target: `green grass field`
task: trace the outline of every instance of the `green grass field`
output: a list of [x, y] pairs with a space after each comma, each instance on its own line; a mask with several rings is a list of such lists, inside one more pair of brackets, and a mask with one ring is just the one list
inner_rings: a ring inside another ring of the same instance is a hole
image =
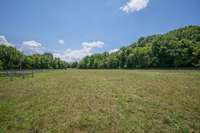
[[42, 133], [51, 132], [60, 133], [71, 132], [80, 133], [84, 132], [115, 133], [130, 133], [134, 132], [138, 133], [147, 132], [174, 132], [187, 133], [191, 132], [200, 133], [200, 71], [188, 70], [68, 70], [66, 71], [60, 71], [36, 73], [33, 78], [29, 77], [24, 79], [18, 77], [13, 79], [12, 81], [8, 78], [0, 77], [0, 132], [10, 133]]

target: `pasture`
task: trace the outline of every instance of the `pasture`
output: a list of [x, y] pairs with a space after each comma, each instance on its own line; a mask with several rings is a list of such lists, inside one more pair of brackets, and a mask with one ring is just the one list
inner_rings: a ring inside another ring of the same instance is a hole
[[71, 132], [78, 133], [94, 132], [101, 133], [125, 133], [134, 132], [138, 133], [147, 132], [182, 132], [186, 133], [193, 132], [200, 132], [200, 71], [190, 70], [69, 70], [65, 71], [53, 71], [36, 73], [33, 78], [27, 78], [23, 79], [16, 76], [12, 81], [8, 78], [4, 77], [0, 77], [0, 133], [42, 133], [46, 132], [59, 133]]

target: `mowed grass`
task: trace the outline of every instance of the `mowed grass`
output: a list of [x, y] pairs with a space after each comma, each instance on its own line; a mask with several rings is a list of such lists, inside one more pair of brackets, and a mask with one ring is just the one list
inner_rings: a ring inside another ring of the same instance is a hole
[[186, 133], [193, 132], [200, 133], [200, 71], [188, 70], [68, 70], [66, 71], [59, 71], [39, 73], [35, 74], [34, 78], [14, 78], [11, 82], [10, 78], [0, 77], [0, 132], [11, 133], [47, 133], [45, 132], [66, 133], [70, 132], [79, 133], [85, 132], [110, 133], [130, 133], [134, 132], [138, 133], [147, 132], [175, 132]]

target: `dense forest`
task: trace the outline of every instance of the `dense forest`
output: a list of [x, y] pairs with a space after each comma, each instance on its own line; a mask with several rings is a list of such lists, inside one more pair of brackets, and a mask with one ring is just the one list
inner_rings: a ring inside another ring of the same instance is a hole
[[109, 53], [105, 52], [101, 54], [95, 54], [86, 57], [81, 60], [78, 65], [78, 68], [89, 69], [97, 69], [95, 68], [102, 69], [119, 68], [123, 69], [140, 68], [170, 68], [185, 67], [189, 67], [200, 68], [200, 26], [186, 26], [188, 27], [181, 28], [167, 33], [162, 35], [154, 35], [146, 37], [142, 37], [136, 42], [131, 45], [126, 47], [122, 47], [119, 51], [113, 53]]
[[50, 53], [39, 54], [29, 55], [25, 55], [14, 47], [4, 45], [0, 45], [0, 70], [4, 70], [25, 69], [63, 69], [67, 67], [67, 63], [66, 62], [61, 60], [58, 58], [54, 58], [52, 54]]
[[119, 51], [112, 53], [105, 52], [101, 54], [94, 54], [90, 56], [87, 56], [79, 62], [68, 63], [58, 58], [54, 58], [51, 53], [37, 54], [29, 55], [25, 55], [14, 47], [4, 45], [0, 45], [0, 70], [25, 69], [62, 69], [69, 68], [92, 69], [117, 69], [152, 68], [168, 68], [187, 67], [200, 68], [200, 26], [188, 26], [167, 33], [162, 35], [154, 35], [146, 37], [142, 37], [136, 42], [126, 47], [122, 47]]

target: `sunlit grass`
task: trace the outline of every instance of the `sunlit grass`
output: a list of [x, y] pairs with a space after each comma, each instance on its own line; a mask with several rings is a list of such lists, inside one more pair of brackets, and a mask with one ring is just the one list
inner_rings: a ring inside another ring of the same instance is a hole
[[0, 77], [0, 132], [26, 133], [29, 132], [104, 132], [108, 133], [113, 132], [193, 132], [200, 132], [200, 72], [191, 70], [104, 70], [66, 70], [68, 71], [47, 72], [34, 74], [34, 78], [14, 78], [11, 82], [10, 78]]

